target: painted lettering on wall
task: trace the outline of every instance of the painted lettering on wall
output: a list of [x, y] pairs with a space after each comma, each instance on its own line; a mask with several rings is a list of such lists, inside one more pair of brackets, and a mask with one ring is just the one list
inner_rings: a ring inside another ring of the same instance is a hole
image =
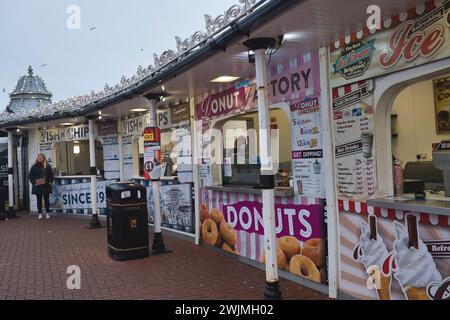
[[[323, 207], [319, 205], [308, 205], [278, 204], [275, 206], [276, 218], [276, 231], [278, 237], [293, 236], [302, 241], [306, 241], [313, 238], [323, 238], [324, 234]], [[246, 231], [250, 233], [264, 234], [262, 203], [258, 202], [245, 201], [230, 205], [224, 205], [225, 220], [230, 224], [238, 231]]]

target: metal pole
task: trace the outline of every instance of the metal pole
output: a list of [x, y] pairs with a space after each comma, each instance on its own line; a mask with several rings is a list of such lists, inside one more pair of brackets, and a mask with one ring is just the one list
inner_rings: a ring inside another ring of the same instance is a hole
[[98, 215], [97, 200], [97, 173], [96, 162], [95, 145], [94, 122], [94, 118], [89, 118], [89, 141], [90, 163], [91, 187], [91, 196], [92, 218], [90, 224], [90, 229], [97, 229], [101, 228], [101, 226]]
[[[151, 182], [153, 194], [153, 200], [154, 222], [154, 238], [152, 248], [152, 255], [167, 253], [171, 251], [166, 250], [162, 234], [162, 223], [160, 199], [160, 186], [161, 182], [160, 177], [156, 178], [151, 178]], [[150, 120], [149, 124], [151, 128], [157, 128], [156, 113], [156, 108], [157, 98], [153, 97], [146, 97], [149, 102], [149, 110]]]
[[9, 210], [8, 215], [7, 213], [8, 218], [15, 218], [16, 216], [14, 209], [14, 178], [13, 157], [13, 134], [12, 129], [8, 131], [8, 192], [9, 190], [8, 196], [8, 200]]
[[339, 286], [339, 234], [338, 211], [336, 192], [335, 169], [334, 161], [335, 157], [332, 130], [332, 125], [330, 113], [330, 102], [329, 71], [328, 67], [329, 63], [328, 48], [321, 48], [319, 52], [320, 58], [321, 99], [320, 107], [323, 145], [324, 147], [323, 153], [324, 157], [324, 169], [327, 173], [324, 177], [324, 181], [326, 188], [326, 206], [325, 208], [327, 220], [328, 248], [328, 265], [329, 295], [332, 298], [337, 298]]
[[195, 118], [195, 102], [194, 98], [191, 98], [190, 101], [191, 128], [192, 152], [192, 158], [193, 178], [195, 199], [194, 202], [195, 218], [194, 222], [195, 230], [195, 244], [200, 246], [200, 201], [199, 197], [200, 193], [200, 188], [198, 158], [199, 160], [198, 152], [197, 127], [196, 129], [197, 124]]
[[281, 292], [279, 288], [278, 274], [277, 255], [276, 229], [275, 218], [275, 195], [274, 191], [275, 185], [275, 178], [274, 165], [272, 158], [270, 127], [270, 123], [269, 102], [267, 86], [268, 80], [267, 68], [266, 49], [257, 49], [255, 52], [256, 78], [257, 82], [258, 104], [259, 130], [259, 137], [261, 164], [261, 177], [260, 175], [263, 203], [264, 239], [264, 244], [266, 260], [266, 282], [265, 299], [281, 299]]

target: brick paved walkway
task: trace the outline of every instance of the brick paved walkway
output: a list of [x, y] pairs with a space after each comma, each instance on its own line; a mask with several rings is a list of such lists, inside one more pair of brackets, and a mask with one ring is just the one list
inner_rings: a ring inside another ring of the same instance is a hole
[[[106, 249], [106, 229], [96, 230], [87, 229], [88, 221], [70, 218], [55, 218], [49, 221], [38, 221], [35, 217], [25, 216], [20, 219], [0, 222], [0, 299], [121, 299], [144, 300], [161, 299], [175, 300], [186, 299], [260, 299], [263, 293], [265, 273], [207, 248], [195, 246], [190, 242], [165, 235], [166, 247], [174, 250], [173, 254], [122, 263], [114, 262], [108, 257]], [[281, 280], [281, 288], [285, 299], [327, 299], [323, 295], [286, 280]], [[69, 291], [66, 287], [67, 276], [66, 271], [69, 265], [77, 265], [81, 267], [82, 288], [78, 291]]]

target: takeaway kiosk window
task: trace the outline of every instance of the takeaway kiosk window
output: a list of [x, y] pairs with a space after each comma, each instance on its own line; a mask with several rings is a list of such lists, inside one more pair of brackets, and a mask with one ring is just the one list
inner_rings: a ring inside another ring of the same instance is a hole
[[[254, 187], [260, 184], [259, 178], [261, 166], [259, 148], [259, 128], [258, 115], [256, 112], [236, 116], [229, 118], [217, 123], [214, 127], [222, 133], [223, 140], [222, 161], [222, 185], [229, 186], [233, 185]], [[292, 175], [292, 154], [290, 122], [289, 117], [286, 112], [280, 109], [274, 109], [270, 111], [271, 125], [271, 135], [273, 155], [279, 164], [279, 172], [277, 176], [277, 187], [289, 187], [289, 180]]]
[[168, 129], [162, 131], [161, 136], [161, 151], [163, 167], [165, 168], [163, 175], [168, 177], [177, 176], [179, 171], [182, 172], [186, 170], [186, 165], [189, 166], [192, 164], [192, 150], [191, 131], [189, 125], [185, 125]]
[[391, 113], [391, 130], [392, 136], [391, 140], [393, 160], [393, 180], [395, 195], [410, 194], [420, 195], [424, 192], [433, 197], [450, 197], [450, 144], [446, 141], [450, 141], [450, 128], [448, 124], [448, 115], [450, 111], [450, 105], [441, 103], [439, 99], [441, 92], [450, 89], [450, 77], [438, 79], [432, 79], [416, 83], [404, 89], [395, 99]]
[[[70, 141], [68, 142], [59, 142], [54, 144], [52, 150], [54, 162], [54, 171], [57, 176], [67, 176], [86, 175], [90, 175], [90, 162], [89, 141]], [[103, 147], [100, 141], [96, 141], [95, 146], [96, 163], [98, 171], [103, 172], [104, 168]]]

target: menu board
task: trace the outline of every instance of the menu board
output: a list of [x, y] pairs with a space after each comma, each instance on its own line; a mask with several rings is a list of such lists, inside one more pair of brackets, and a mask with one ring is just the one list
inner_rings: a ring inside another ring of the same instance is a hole
[[122, 143], [124, 144], [122, 145], [123, 151], [123, 161], [124, 179], [127, 180], [133, 178], [133, 165], [132, 148], [133, 136], [125, 136], [127, 137], [123, 137]]
[[104, 159], [104, 164], [105, 178], [109, 180], [112, 179], [120, 179], [120, 171], [119, 148], [118, 139], [117, 135], [110, 135], [108, 136], [101, 137], [103, 147]]
[[173, 131], [172, 141], [176, 143], [173, 151], [176, 155], [177, 163], [178, 178], [181, 183], [186, 183], [193, 182], [192, 146], [191, 137], [191, 130], [189, 125], [185, 125], [177, 128]]
[[322, 163], [323, 161], [323, 153], [321, 133], [319, 97], [313, 97], [290, 105], [292, 125], [292, 140], [293, 149], [292, 156], [294, 168], [294, 186], [296, 194], [313, 197], [325, 197], [325, 191], [323, 181]]
[[374, 112], [373, 81], [365, 81], [354, 85], [349, 85], [335, 90], [333, 97], [334, 132], [335, 146], [337, 184], [338, 194], [341, 198], [357, 201], [363, 201], [375, 196], [377, 191], [375, 146], [374, 125]]

